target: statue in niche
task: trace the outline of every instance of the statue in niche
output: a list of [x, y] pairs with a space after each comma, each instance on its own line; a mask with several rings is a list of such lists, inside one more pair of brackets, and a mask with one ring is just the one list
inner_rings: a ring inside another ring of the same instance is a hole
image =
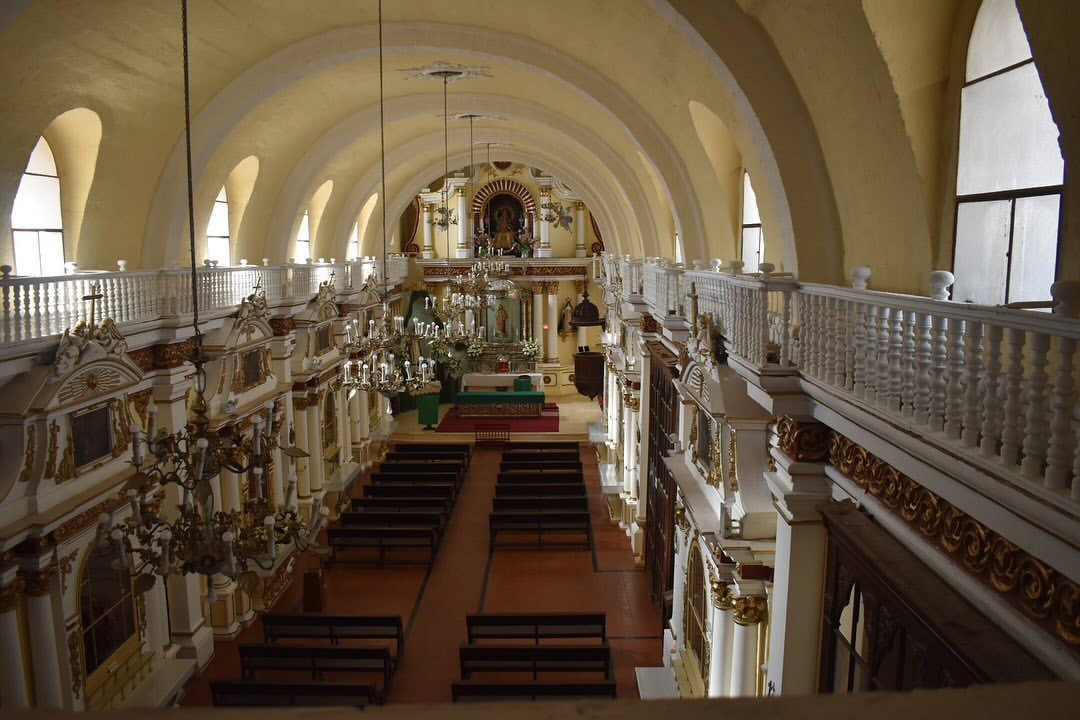
[[493, 248], [508, 253], [514, 251], [517, 245], [517, 236], [522, 224], [523, 210], [520, 202], [514, 196], [502, 194], [492, 198], [488, 206], [488, 225], [491, 230]]
[[508, 315], [504, 305], [503, 304], [499, 304], [496, 311], [495, 318], [495, 336], [499, 338], [503, 338], [507, 337], [507, 325]]

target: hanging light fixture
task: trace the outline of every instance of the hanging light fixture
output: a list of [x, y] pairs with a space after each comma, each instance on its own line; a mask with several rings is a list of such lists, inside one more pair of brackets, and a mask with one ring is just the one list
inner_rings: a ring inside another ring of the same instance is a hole
[[[143, 592], [154, 586], [156, 576], [193, 573], [207, 575], [220, 574], [235, 578], [258, 567], [267, 571], [274, 566], [280, 544], [305, 549], [313, 542], [329, 509], [316, 506], [310, 528], [300, 517], [297, 506], [296, 477], [293, 470], [284, 504], [274, 504], [266, 485], [283, 418], [270, 411], [252, 416], [250, 438], [234, 429], [211, 431], [205, 394], [207, 358], [199, 325], [198, 286], [195, 246], [191, 138], [187, 0], [181, 0], [188, 219], [192, 296], [194, 394], [189, 406], [193, 416], [186, 426], [173, 434], [156, 428], [156, 408], [151, 402], [145, 431], [133, 429], [131, 462], [137, 472], [126, 490], [132, 513], [121, 522], [114, 522], [110, 515], [103, 515], [98, 524], [97, 548], [116, 553], [118, 567], [128, 567], [127, 557], [135, 557], [136, 590]], [[211, 483], [225, 469], [249, 479], [249, 496], [239, 507], [229, 511], [217, 509]], [[179, 487], [181, 499], [174, 512], [160, 512], [162, 497], [168, 484]], [[307, 453], [294, 447], [281, 448], [287, 457], [307, 457]], [[263, 299], [258, 288], [250, 299]], [[209, 584], [211, 602], [214, 598], [213, 582]]]
[[441, 205], [435, 209], [434, 218], [434, 224], [445, 231], [451, 225], [456, 225], [458, 221], [457, 214], [448, 206], [448, 187], [449, 183], [448, 158], [448, 115], [447, 90], [449, 78], [463, 76], [463, 71], [448, 68], [431, 71], [430, 76], [443, 78], [443, 109], [444, 131], [444, 172]]
[[393, 397], [403, 392], [413, 392], [435, 378], [435, 363], [419, 354], [419, 340], [433, 331], [429, 324], [425, 328], [415, 317], [412, 327], [406, 327], [403, 316], [390, 316], [387, 264], [388, 255], [386, 204], [384, 69], [382, 4], [379, 0], [378, 9], [379, 105], [380, 139], [382, 261], [381, 318], [369, 320], [365, 329], [355, 316], [346, 322], [343, 352], [348, 358], [344, 364], [344, 383], [347, 388], [378, 392], [387, 397]]

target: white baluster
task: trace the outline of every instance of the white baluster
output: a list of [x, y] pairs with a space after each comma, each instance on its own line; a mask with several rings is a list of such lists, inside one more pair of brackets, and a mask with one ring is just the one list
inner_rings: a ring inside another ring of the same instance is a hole
[[1057, 372], [1050, 400], [1051, 417], [1050, 424], [1050, 435], [1046, 457], [1047, 464], [1045, 476], [1045, 486], [1052, 489], [1062, 489], [1067, 487], [1072, 469], [1073, 457], [1073, 441], [1072, 419], [1074, 400], [1073, 361], [1077, 343], [1074, 338], [1058, 337], [1058, 353]]
[[865, 323], [865, 349], [863, 362], [865, 366], [864, 378], [865, 382], [863, 397], [867, 402], [873, 402], [876, 396], [878, 383], [878, 358], [880, 337], [877, 331], [879, 309], [876, 305], [868, 303], [865, 307], [864, 319]]
[[913, 418], [915, 411], [915, 397], [917, 366], [915, 337], [917, 316], [914, 310], [908, 310], [904, 314], [902, 353], [902, 364], [901, 415], [907, 418]]
[[846, 391], [853, 391], [855, 384], [855, 373], [857, 352], [854, 339], [857, 326], [857, 304], [844, 299], [840, 301], [840, 315], [842, 331], [841, 337], [843, 344], [843, 358], [841, 386]]
[[1026, 384], [1025, 401], [1026, 406], [1024, 436], [1022, 444], [1023, 454], [1021, 469], [1022, 476], [1031, 480], [1042, 479], [1048, 443], [1047, 368], [1047, 356], [1050, 340], [1048, 334], [1036, 332], [1032, 337], [1028, 380]]
[[931, 366], [932, 360], [931, 329], [932, 319], [928, 313], [920, 312], [918, 316], [916, 334], [916, 349], [915, 408], [914, 418], [916, 423], [924, 425], [929, 423], [932, 388]]
[[980, 400], [985, 391], [984, 387], [982, 338], [983, 332], [983, 323], [978, 321], [969, 321], [966, 330], [967, 343], [963, 366], [966, 379], [965, 395], [963, 401], [963, 424], [962, 439], [965, 446], [975, 448], [978, 444], [980, 428]]
[[992, 324], [988, 326], [987, 337], [986, 364], [983, 387], [978, 391], [982, 405], [982, 421], [979, 446], [981, 455], [988, 457], [997, 454], [1002, 408], [1001, 397], [1003, 386], [1001, 382], [1001, 342], [1003, 334], [1001, 326]]
[[1019, 462], [1020, 440], [1020, 421], [1022, 406], [1022, 392], [1021, 383], [1023, 372], [1023, 348], [1025, 340], [1025, 331], [1011, 327], [1008, 333], [1009, 357], [1005, 380], [1005, 401], [1001, 437], [1001, 460], [1008, 466], [1014, 466]]
[[949, 336], [948, 381], [946, 393], [945, 432], [948, 438], [956, 440], [961, 438], [962, 428], [964, 365], [963, 349], [965, 330], [965, 323], [962, 319], [952, 318], [949, 322]]
[[835, 298], [824, 297], [826, 342], [826, 362], [824, 376], [825, 381], [835, 386], [842, 386], [842, 378], [838, 378], [842, 368], [841, 353], [841, 336], [839, 331], [838, 306]]
[[946, 334], [947, 322], [944, 316], [935, 313], [932, 319], [932, 331], [931, 340], [932, 350], [930, 411], [929, 424], [931, 430], [938, 431], [943, 430], [947, 388], [946, 375], [947, 348], [946, 343]]
[[900, 413], [904, 380], [903, 373], [903, 351], [904, 311], [894, 307], [891, 311], [891, 331], [889, 341], [889, 409], [895, 413]]
[[43, 315], [41, 304], [40, 289], [41, 285], [35, 282], [32, 286], [32, 297], [31, 306], [33, 315], [32, 320], [32, 328], [34, 333], [33, 337], [40, 337], [42, 333]]
[[786, 289], [783, 293], [782, 319], [783, 327], [782, 344], [780, 348], [780, 365], [787, 368], [793, 364], [792, 350], [793, 341], [792, 330], [792, 304], [793, 300], [791, 291]]
[[875, 329], [878, 337], [877, 378], [875, 397], [875, 404], [883, 408], [888, 408], [890, 404], [889, 396], [891, 388], [890, 363], [891, 316], [893, 309], [884, 306], [879, 309], [878, 325]]
[[865, 314], [867, 310], [866, 304], [862, 302], [855, 302], [852, 326], [852, 342], [853, 348], [850, 361], [852, 369], [852, 390], [856, 397], [865, 398], [866, 367], [865, 362], [867, 351], [866, 347]]

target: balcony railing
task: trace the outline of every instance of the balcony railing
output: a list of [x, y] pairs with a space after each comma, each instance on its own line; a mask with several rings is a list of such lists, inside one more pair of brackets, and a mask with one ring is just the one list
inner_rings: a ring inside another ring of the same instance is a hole
[[[907, 295], [805, 283], [768, 273], [742, 274], [733, 268], [710, 271], [675, 269], [662, 260], [644, 262], [645, 300], [657, 317], [683, 313], [683, 297], [696, 288], [699, 313], [710, 313], [733, 361], [756, 375], [797, 375], [827, 393], [853, 401], [900, 426], [913, 430], [981, 470], [1010, 478], [1074, 516], [1080, 509], [1080, 359], [1077, 352], [1080, 322], [1072, 318], [1076, 283], [1055, 286], [1058, 314], [959, 303]], [[624, 299], [630, 296], [623, 278]], [[682, 296], [673, 300], [672, 288]]]
[[[185, 268], [125, 272], [88, 272], [50, 277], [0, 277], [0, 337], [3, 343], [15, 343], [56, 336], [88, 315], [86, 297], [99, 294], [97, 317], [110, 317], [119, 324], [152, 322], [191, 314], [193, 309], [191, 275]], [[289, 264], [273, 266], [200, 267], [195, 275], [200, 311], [208, 314], [235, 308], [259, 281], [271, 306], [307, 299], [317, 293], [319, 286], [333, 275], [335, 287], [341, 292], [351, 287], [359, 288], [381, 263], [373, 257], [333, 264]], [[387, 266], [388, 284], [392, 287], [403, 280], [407, 272], [407, 257], [390, 257]]]

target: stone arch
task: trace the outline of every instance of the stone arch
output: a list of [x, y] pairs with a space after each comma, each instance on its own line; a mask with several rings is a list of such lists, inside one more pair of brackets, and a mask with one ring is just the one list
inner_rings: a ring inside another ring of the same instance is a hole
[[531, 214], [537, 212], [537, 204], [531, 192], [521, 183], [510, 178], [497, 178], [480, 188], [474, 196], [472, 204], [472, 211], [474, 215], [481, 212], [488, 201], [497, 194], [510, 194], [521, 201], [526, 213]]

